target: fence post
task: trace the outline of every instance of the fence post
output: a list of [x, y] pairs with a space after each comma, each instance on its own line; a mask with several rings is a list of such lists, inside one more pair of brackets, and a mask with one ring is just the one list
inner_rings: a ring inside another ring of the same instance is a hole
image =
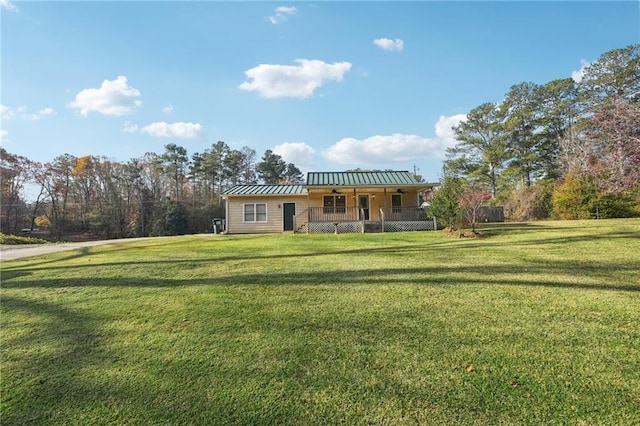
[[434, 229], [432, 230], [437, 231], [437, 223], [435, 215], [433, 218], [433, 223]]

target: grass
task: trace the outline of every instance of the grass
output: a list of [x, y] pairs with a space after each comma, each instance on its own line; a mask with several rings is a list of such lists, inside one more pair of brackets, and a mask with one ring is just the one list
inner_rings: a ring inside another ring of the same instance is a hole
[[640, 424], [640, 219], [494, 225], [483, 229], [485, 238], [453, 239], [436, 232], [339, 235], [199, 236], [161, 238], [103, 246], [2, 263], [2, 370], [2, 424], [356, 424]]

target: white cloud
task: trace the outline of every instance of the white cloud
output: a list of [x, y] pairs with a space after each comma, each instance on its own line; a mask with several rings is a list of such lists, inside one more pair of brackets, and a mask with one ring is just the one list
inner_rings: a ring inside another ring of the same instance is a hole
[[258, 91], [262, 97], [271, 98], [289, 97], [302, 99], [310, 97], [317, 88], [321, 87], [324, 81], [331, 80], [341, 82], [344, 76], [351, 68], [352, 64], [348, 62], [338, 62], [331, 64], [318, 60], [298, 59], [294, 61], [299, 64], [295, 66], [290, 65], [262, 64], [246, 71], [245, 75], [252, 81], [245, 81], [238, 87], [242, 90]]
[[459, 125], [462, 122], [466, 120], [466, 114], [458, 114], [451, 116], [440, 116], [435, 125], [435, 133], [436, 137], [441, 143], [443, 150], [447, 148], [455, 146], [457, 142], [455, 138], [455, 134], [452, 128]]
[[380, 38], [374, 40], [374, 44], [380, 48], [387, 51], [402, 51], [404, 48], [404, 44], [403, 40], [399, 39], [394, 40], [386, 38]]
[[368, 166], [385, 165], [412, 161], [422, 158], [444, 158], [447, 148], [455, 144], [455, 139], [451, 127], [456, 125], [465, 119], [465, 115], [460, 114], [452, 116], [441, 116], [435, 126], [435, 138], [422, 137], [418, 135], [397, 133], [390, 135], [377, 135], [361, 140], [353, 138], [344, 138], [322, 152], [323, 157], [331, 161], [344, 164], [351, 164]]
[[315, 149], [304, 143], [295, 143], [287, 142], [282, 144], [275, 146], [273, 150], [274, 153], [280, 155], [286, 162], [294, 164], [303, 171], [312, 171], [313, 157], [315, 153]]
[[2, 129], [0, 129], [0, 143], [7, 141], [8, 132], [6, 130]]
[[169, 114], [173, 111], [173, 107], [172, 104], [169, 104], [169, 105], [163, 108], [162, 107], [162, 112], [166, 113], [164, 114]]
[[37, 114], [40, 116], [56, 115], [56, 111], [52, 108], [51, 107], [47, 107], [45, 108], [40, 110]]
[[581, 68], [578, 70], [573, 71], [571, 75], [572, 79], [577, 83], [581, 82], [584, 75], [586, 68], [591, 64], [582, 58], [581, 63]]
[[4, 105], [0, 104], [0, 115], [3, 120], [8, 120], [12, 118], [14, 113], [11, 107]]
[[58, 113], [52, 108], [48, 107], [40, 110], [37, 113], [25, 115], [24, 118], [31, 120], [37, 121], [44, 117], [49, 116], [55, 115]]
[[36, 121], [46, 116], [56, 115], [57, 113], [54, 109], [50, 107], [44, 108], [35, 113], [31, 114], [27, 114], [27, 107], [23, 105], [15, 109], [15, 113], [11, 107], [4, 105], [0, 105], [0, 112], [2, 119], [7, 120], [12, 119], [16, 113], [20, 114], [20, 118], [28, 120], [32, 120]]
[[138, 126], [137, 124], [131, 123], [128, 121], [127, 120], [124, 124], [122, 131], [128, 133], [136, 133], [138, 130]]
[[184, 122], [168, 123], [164, 122], [156, 122], [141, 128], [140, 132], [148, 134], [155, 137], [171, 137], [189, 139], [195, 139], [201, 137], [203, 132], [203, 128], [201, 124], [197, 123], [186, 123]]
[[119, 116], [131, 114], [135, 108], [140, 106], [143, 103], [138, 99], [141, 95], [139, 90], [128, 85], [126, 76], [118, 76], [114, 81], [104, 80], [100, 88], [91, 88], [82, 90], [76, 95], [75, 100], [68, 104], [69, 107], [80, 110], [80, 115], [87, 116], [91, 110], [105, 115]]
[[269, 17], [269, 21], [273, 24], [279, 24], [284, 22], [291, 16], [296, 15], [297, 11], [296, 7], [279, 6], [274, 9], [275, 14]]
[[0, 7], [6, 10], [18, 11], [18, 9], [11, 1], [7, 0], [0, 0]]

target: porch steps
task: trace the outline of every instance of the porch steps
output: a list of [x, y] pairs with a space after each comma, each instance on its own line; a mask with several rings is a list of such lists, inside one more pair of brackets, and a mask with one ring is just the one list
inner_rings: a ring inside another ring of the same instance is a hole
[[382, 231], [382, 224], [379, 222], [366, 222], [365, 225], [365, 230], [364, 228], [365, 233], [381, 233]]

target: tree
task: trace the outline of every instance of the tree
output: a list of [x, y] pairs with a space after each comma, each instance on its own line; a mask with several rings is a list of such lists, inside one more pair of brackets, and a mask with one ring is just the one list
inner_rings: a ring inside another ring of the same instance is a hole
[[256, 170], [259, 178], [262, 179], [265, 184], [279, 184], [284, 177], [287, 168], [287, 164], [280, 155], [274, 153], [270, 150], [266, 150], [261, 162], [256, 165]]
[[553, 211], [555, 216], [561, 219], [587, 219], [591, 218], [597, 206], [597, 189], [593, 183], [587, 178], [580, 174], [572, 173], [568, 173], [563, 179], [561, 183], [555, 188], [552, 199], [553, 203]]
[[32, 169], [33, 177], [36, 183], [39, 184], [42, 193], [46, 194], [46, 201], [48, 204], [49, 212], [45, 212], [52, 225], [52, 230], [57, 240], [62, 237], [68, 221], [67, 203], [71, 185], [72, 172], [74, 165], [75, 157], [69, 154], [64, 154], [55, 158], [53, 163], [35, 164]]
[[[22, 192], [28, 180], [32, 162], [25, 157], [8, 153], [4, 148], [0, 147], [0, 195], [2, 202], [0, 206], [0, 214], [1, 232], [15, 231], [19, 228], [20, 223], [27, 220], [26, 204], [22, 197]], [[31, 229], [34, 225], [31, 221]]]
[[485, 103], [470, 111], [466, 120], [453, 128], [457, 142], [456, 146], [447, 150], [449, 160], [447, 160], [445, 166], [449, 173], [461, 174], [473, 180], [486, 181], [490, 185], [492, 197], [496, 197], [497, 189], [497, 179], [504, 163], [509, 157], [506, 147], [505, 131], [498, 106], [494, 103]]
[[539, 153], [538, 147], [540, 140], [537, 130], [539, 120], [537, 95], [540, 87], [533, 83], [526, 83], [522, 82], [511, 87], [500, 107], [500, 113], [504, 118], [504, 130], [509, 152], [511, 158], [505, 170], [505, 174], [511, 174], [517, 177], [523, 186], [530, 187], [534, 179], [541, 175]]
[[299, 168], [292, 163], [288, 163], [286, 169], [284, 178], [284, 182], [290, 184], [300, 184], [304, 183], [304, 178], [302, 173]]
[[571, 133], [580, 116], [580, 106], [577, 99], [577, 88], [575, 82], [572, 78], [554, 80], [538, 88], [539, 127], [538, 134], [540, 138], [538, 148], [538, 159], [543, 178], [550, 179], [558, 179], [562, 173], [558, 156], [560, 148], [560, 142], [567, 137], [571, 137]]
[[186, 149], [173, 143], [165, 145], [165, 151], [159, 158], [163, 167], [165, 172], [170, 176], [173, 183], [172, 192], [174, 199], [178, 200], [182, 199], [183, 191], [183, 187], [185, 179], [187, 166], [189, 160]]
[[226, 143], [222, 141], [218, 141], [217, 143], [213, 144], [210, 149], [206, 150], [203, 155], [203, 164], [206, 175], [210, 184], [212, 198], [219, 206], [221, 198], [223, 183], [228, 176], [228, 171], [226, 167], [225, 159], [229, 152], [229, 148]]
[[241, 149], [242, 154], [243, 154], [242, 158], [241, 175], [240, 183], [247, 184], [253, 184], [257, 183], [256, 171], [255, 167], [256, 159], [256, 150], [246, 146]]
[[593, 148], [588, 168], [586, 172], [603, 180], [606, 185], [606, 193], [620, 193], [627, 190], [638, 189], [640, 184], [640, 103], [633, 102], [621, 97], [615, 97], [609, 101], [592, 109], [593, 115], [587, 119], [584, 137]]
[[468, 183], [463, 186], [459, 199], [459, 205], [463, 212], [463, 215], [467, 222], [471, 225], [473, 233], [476, 233], [477, 221], [477, 214], [479, 209], [485, 204], [487, 200], [492, 199], [491, 194], [481, 187], [476, 184]]
[[154, 221], [152, 233], [155, 236], [185, 235], [187, 227], [187, 223], [185, 207], [180, 202], [173, 200], [165, 200], [160, 206], [156, 220]]
[[459, 178], [449, 176], [445, 176], [441, 184], [436, 190], [431, 193], [431, 199], [429, 200], [428, 215], [435, 217], [440, 226], [453, 229], [457, 229], [461, 222], [463, 212], [459, 202], [463, 187], [463, 181]]
[[588, 105], [592, 106], [603, 102], [608, 98], [614, 97], [622, 98], [634, 102], [640, 102], [640, 43], [623, 48], [607, 51], [586, 68], [580, 84], [580, 91]]
[[244, 155], [242, 151], [236, 150], [230, 150], [225, 159], [225, 167], [228, 172], [228, 181], [231, 186], [237, 185], [241, 182], [242, 178], [243, 165], [244, 161]]
[[102, 199], [100, 191], [99, 183], [96, 178], [97, 176], [96, 168], [99, 164], [99, 159], [95, 157], [87, 155], [75, 159], [72, 172], [74, 185], [74, 189], [76, 193], [77, 199], [80, 203], [80, 207], [78, 212], [82, 230], [86, 230], [87, 226], [87, 220], [95, 202], [99, 203]]

